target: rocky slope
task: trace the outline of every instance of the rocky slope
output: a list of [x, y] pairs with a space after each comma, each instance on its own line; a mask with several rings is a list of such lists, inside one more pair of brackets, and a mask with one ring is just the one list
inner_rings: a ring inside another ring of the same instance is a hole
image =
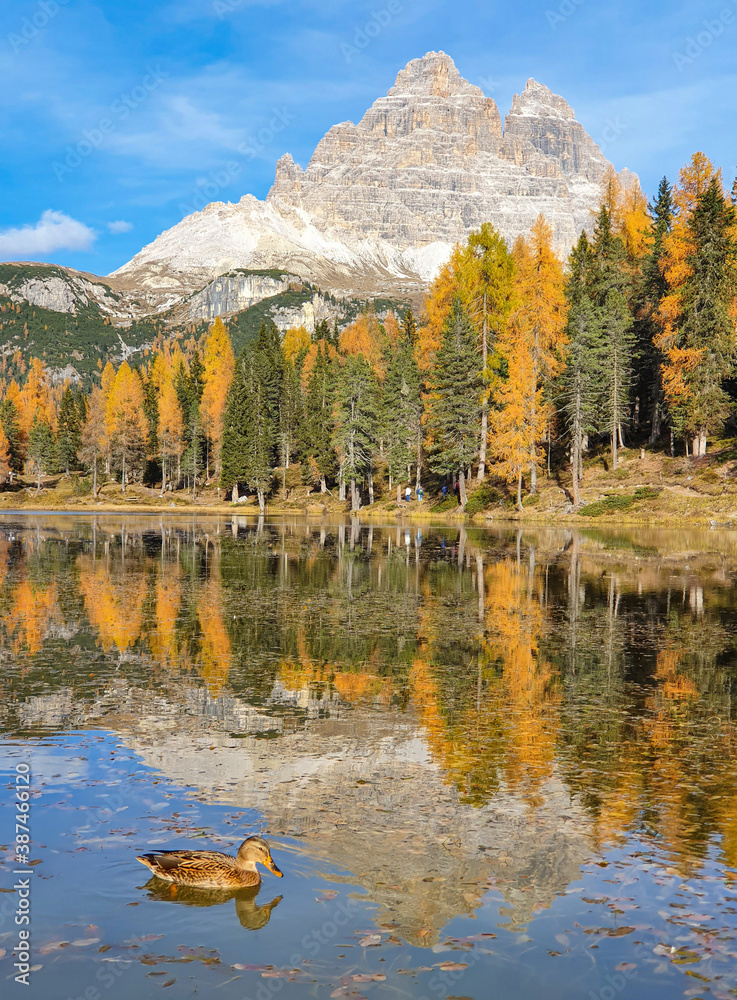
[[589, 226], [609, 164], [565, 100], [532, 79], [515, 99], [503, 125], [496, 102], [462, 77], [448, 54], [432, 52], [407, 64], [386, 96], [375, 101], [358, 124], [346, 121], [329, 129], [304, 171], [287, 153], [277, 164], [275, 182], [264, 203], [247, 194], [237, 204], [214, 202], [167, 231], [111, 276], [117, 288], [136, 288], [152, 305], [163, 309], [216, 276], [236, 268], [282, 268], [325, 288], [344, 293], [410, 294], [432, 277], [454, 243], [488, 220], [510, 240], [527, 231], [541, 211], [553, 227], [558, 250], [566, 252], [583, 228]]

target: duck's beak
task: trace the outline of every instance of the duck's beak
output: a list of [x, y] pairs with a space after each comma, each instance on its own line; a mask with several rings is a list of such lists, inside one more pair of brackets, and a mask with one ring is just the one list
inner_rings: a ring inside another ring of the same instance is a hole
[[276, 865], [271, 856], [264, 862], [269, 871], [273, 874], [278, 877], [283, 877], [283, 873]]

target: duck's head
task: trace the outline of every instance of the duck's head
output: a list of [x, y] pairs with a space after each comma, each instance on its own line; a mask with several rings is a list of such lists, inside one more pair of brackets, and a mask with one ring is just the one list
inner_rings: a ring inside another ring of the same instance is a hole
[[256, 871], [256, 863], [262, 863], [270, 872], [278, 877], [283, 877], [283, 874], [276, 865], [272, 857], [268, 843], [260, 837], [254, 836], [245, 840], [239, 848], [237, 855], [238, 866], [249, 870]]

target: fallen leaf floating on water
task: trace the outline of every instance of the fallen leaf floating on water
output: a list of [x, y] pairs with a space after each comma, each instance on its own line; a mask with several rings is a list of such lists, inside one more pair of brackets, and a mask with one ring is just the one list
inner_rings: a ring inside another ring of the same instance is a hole
[[252, 964], [236, 963], [231, 966], [233, 969], [241, 971], [255, 971], [262, 972], [274, 969], [274, 965], [258, 965]]
[[318, 902], [322, 902], [329, 901], [334, 899], [338, 896], [338, 892], [333, 890], [325, 890], [320, 896], [316, 898]]
[[58, 950], [69, 945], [69, 942], [65, 941], [53, 941], [41, 946], [38, 950], [39, 954], [48, 954], [56, 950]]
[[162, 984], [162, 988], [166, 988], [172, 985], [176, 982], [176, 978], [171, 978], [173, 979], [168, 980]]
[[382, 982], [386, 980], [386, 976], [378, 973], [372, 974], [367, 973], [363, 974], [355, 974], [350, 977], [353, 982]]
[[381, 944], [381, 935], [377, 934], [370, 934], [360, 939], [359, 944], [364, 947], [377, 946]]
[[439, 969], [442, 971], [450, 971], [466, 969], [469, 965], [467, 963], [445, 962], [436, 963], [434, 967]]
[[85, 947], [93, 945], [99, 943], [100, 938], [86, 938], [84, 939], [78, 939], [71, 942], [72, 947]]

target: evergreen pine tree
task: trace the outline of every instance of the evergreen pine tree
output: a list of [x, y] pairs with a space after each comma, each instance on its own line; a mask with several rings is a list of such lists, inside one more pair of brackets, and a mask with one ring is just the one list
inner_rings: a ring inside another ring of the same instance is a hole
[[334, 392], [334, 374], [333, 363], [322, 346], [318, 345], [315, 361], [308, 383], [305, 397], [303, 426], [301, 443], [303, 462], [315, 481], [319, 481], [321, 492], [326, 492], [328, 479], [335, 474], [335, 454], [331, 441], [333, 418]]
[[663, 355], [656, 345], [657, 325], [656, 318], [662, 301], [668, 290], [667, 280], [663, 271], [664, 240], [671, 230], [675, 211], [672, 187], [665, 176], [659, 184], [657, 197], [648, 207], [653, 226], [650, 249], [643, 266], [642, 283], [643, 317], [638, 326], [639, 383], [638, 394], [643, 402], [643, 408], [649, 411], [651, 423], [650, 443], [654, 444], [660, 436], [662, 426], [664, 405], [661, 375]]
[[56, 457], [56, 446], [53, 433], [48, 423], [36, 415], [29, 438], [28, 453], [29, 464], [31, 473], [37, 476], [37, 492], [41, 487], [41, 477], [50, 473], [54, 470]]
[[298, 452], [300, 428], [303, 420], [303, 405], [298, 366], [294, 362], [285, 361], [283, 367], [282, 386], [279, 398], [279, 442], [280, 462], [283, 467], [288, 468], [294, 456]]
[[234, 502], [238, 499], [239, 484], [245, 484], [248, 476], [248, 466], [247, 459], [249, 443], [248, 437], [250, 424], [249, 402], [246, 384], [245, 369], [248, 354], [246, 349], [236, 361], [233, 379], [228, 391], [224, 417], [223, 440], [221, 459], [222, 463], [221, 484], [224, 489], [232, 491], [232, 498]]
[[375, 453], [378, 421], [376, 380], [370, 365], [362, 354], [348, 356], [338, 376], [336, 416], [334, 435], [335, 448], [342, 461], [343, 473], [350, 487], [351, 511], [358, 511], [361, 505], [358, 483], [366, 474], [370, 475]]
[[605, 358], [601, 400], [603, 424], [601, 429], [607, 428], [611, 441], [612, 467], [616, 472], [619, 446], [624, 427], [629, 421], [635, 343], [632, 325], [632, 317], [628, 303], [628, 278], [625, 266], [625, 247], [620, 237], [614, 235], [608, 210], [603, 206], [596, 221], [589, 274], [589, 283], [602, 350]]
[[401, 498], [401, 482], [409, 473], [410, 466], [415, 462], [416, 474], [416, 489], [421, 483], [422, 435], [421, 427], [422, 405], [422, 377], [416, 360], [414, 346], [416, 330], [412, 313], [409, 309], [403, 323], [400, 339], [394, 347], [388, 346], [386, 354], [386, 375], [384, 380], [381, 404], [381, 425], [385, 456], [389, 467], [390, 483], [396, 482], [398, 503]]
[[583, 474], [583, 447], [588, 435], [598, 431], [599, 405], [604, 362], [599, 326], [590, 292], [588, 278], [592, 264], [592, 251], [587, 234], [583, 232], [568, 261], [569, 274], [566, 291], [569, 308], [566, 331], [568, 344], [565, 350], [565, 366], [558, 380], [558, 408], [562, 414], [570, 445], [574, 505], [578, 506], [580, 499], [580, 485]]
[[5, 398], [0, 403], [0, 422], [8, 442], [10, 471], [18, 473], [23, 470], [23, 460], [20, 430], [17, 409], [12, 400]]
[[724, 384], [733, 369], [735, 358], [735, 324], [732, 312], [736, 294], [737, 240], [735, 233], [737, 213], [725, 197], [715, 177], [699, 199], [688, 222], [691, 250], [686, 260], [689, 273], [681, 295], [681, 310], [677, 326], [678, 343], [668, 352], [670, 365], [665, 374], [674, 423], [679, 431], [693, 437], [693, 453], [697, 457], [706, 455], [707, 437], [720, 429], [730, 409], [730, 403]]
[[480, 399], [482, 381], [477, 358], [475, 332], [459, 297], [455, 297], [449, 318], [445, 324], [442, 344], [436, 356], [436, 364], [430, 376], [430, 397], [428, 403], [428, 421], [433, 441], [430, 461], [431, 469], [443, 475], [458, 476], [461, 506], [466, 507], [466, 472], [470, 478], [471, 465], [478, 452], [478, 422], [481, 410]]
[[186, 436], [189, 442], [182, 457], [182, 472], [187, 478], [192, 490], [192, 497], [193, 503], [196, 497], [197, 479], [204, 466], [204, 459], [203, 455], [205, 442], [199, 405], [195, 399], [190, 406], [186, 423]]
[[204, 387], [204, 381], [205, 369], [199, 351], [195, 347], [189, 367], [188, 380], [188, 387], [191, 399], [199, 404], [201, 403]]
[[67, 385], [63, 392], [59, 407], [57, 437], [57, 454], [58, 464], [68, 477], [71, 467], [76, 466], [77, 458], [77, 453], [81, 445], [81, 430], [79, 416], [79, 409], [72, 388]]

